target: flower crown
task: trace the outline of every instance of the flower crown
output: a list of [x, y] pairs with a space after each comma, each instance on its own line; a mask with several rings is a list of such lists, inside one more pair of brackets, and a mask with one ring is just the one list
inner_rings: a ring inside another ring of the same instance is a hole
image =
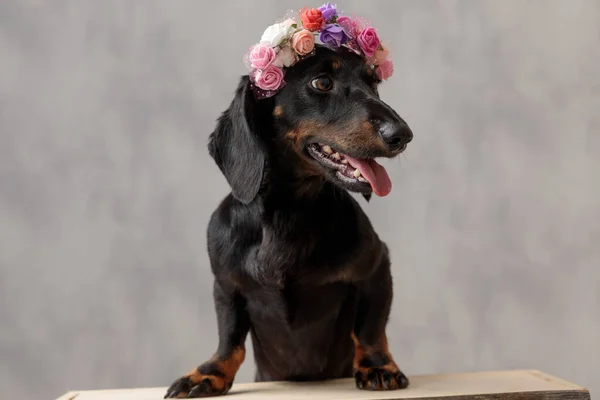
[[268, 27], [264, 32], [259, 43], [251, 47], [245, 58], [245, 63], [249, 70], [249, 74], [255, 94], [259, 98], [265, 98], [273, 96], [285, 85], [284, 76], [284, 68], [289, 67], [306, 57], [313, 55], [315, 50], [316, 35], [322, 44], [336, 49], [342, 46], [349, 49], [364, 58], [365, 62], [375, 71], [381, 80], [387, 80], [393, 73], [393, 64], [389, 57], [388, 49], [382, 45], [375, 29], [361, 19], [338, 14], [337, 7], [329, 2], [318, 8], [303, 8], [298, 13], [288, 12], [289, 17]]

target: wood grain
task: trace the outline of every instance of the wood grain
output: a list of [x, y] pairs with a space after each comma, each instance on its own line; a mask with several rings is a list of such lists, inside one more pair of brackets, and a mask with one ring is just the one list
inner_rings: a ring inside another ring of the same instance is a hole
[[[519, 370], [515, 371], [483, 372], [456, 374], [411, 376], [411, 386], [407, 389], [399, 391], [379, 392], [360, 391], [355, 388], [353, 380], [347, 379], [315, 383], [267, 382], [262, 383], [234, 384], [229, 394], [224, 397], [239, 400], [272, 399], [309, 400], [341, 399], [356, 400], [442, 399], [470, 400], [477, 399], [507, 399], [511, 400], [532, 399], [561, 399], [586, 400], [591, 398], [587, 389], [536, 370]], [[57, 400], [162, 400], [166, 388], [160, 388], [148, 388], [113, 390], [71, 391], [62, 396]]]

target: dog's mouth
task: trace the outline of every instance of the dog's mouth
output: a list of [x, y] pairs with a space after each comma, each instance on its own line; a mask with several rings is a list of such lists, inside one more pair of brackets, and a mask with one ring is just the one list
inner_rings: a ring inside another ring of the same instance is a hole
[[379, 164], [373, 159], [361, 159], [355, 158], [337, 151], [328, 145], [316, 143], [312, 143], [306, 146], [308, 154], [325, 167], [332, 171], [334, 176], [349, 190], [365, 193], [373, 192], [378, 196], [383, 197], [390, 193], [392, 185], [388, 174], [384, 167]]

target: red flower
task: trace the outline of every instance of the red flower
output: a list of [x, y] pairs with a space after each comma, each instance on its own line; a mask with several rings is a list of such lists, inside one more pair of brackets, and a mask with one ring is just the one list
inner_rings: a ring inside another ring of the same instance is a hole
[[325, 22], [323, 18], [322, 13], [319, 9], [312, 9], [304, 8], [300, 10], [300, 17], [303, 25], [305, 29], [312, 31], [318, 31], [322, 26]]

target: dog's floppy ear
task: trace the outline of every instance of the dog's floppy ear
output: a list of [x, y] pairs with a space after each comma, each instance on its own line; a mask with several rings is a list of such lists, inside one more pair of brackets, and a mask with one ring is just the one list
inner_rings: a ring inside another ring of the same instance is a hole
[[250, 87], [250, 82], [248, 76], [242, 76], [234, 97], [229, 107], [218, 119], [216, 129], [210, 136], [208, 147], [210, 154], [225, 177], [232, 190], [233, 197], [245, 204], [250, 203], [256, 196], [261, 186], [266, 160], [266, 151], [264, 142], [257, 131], [260, 118], [258, 111], [259, 107]]

